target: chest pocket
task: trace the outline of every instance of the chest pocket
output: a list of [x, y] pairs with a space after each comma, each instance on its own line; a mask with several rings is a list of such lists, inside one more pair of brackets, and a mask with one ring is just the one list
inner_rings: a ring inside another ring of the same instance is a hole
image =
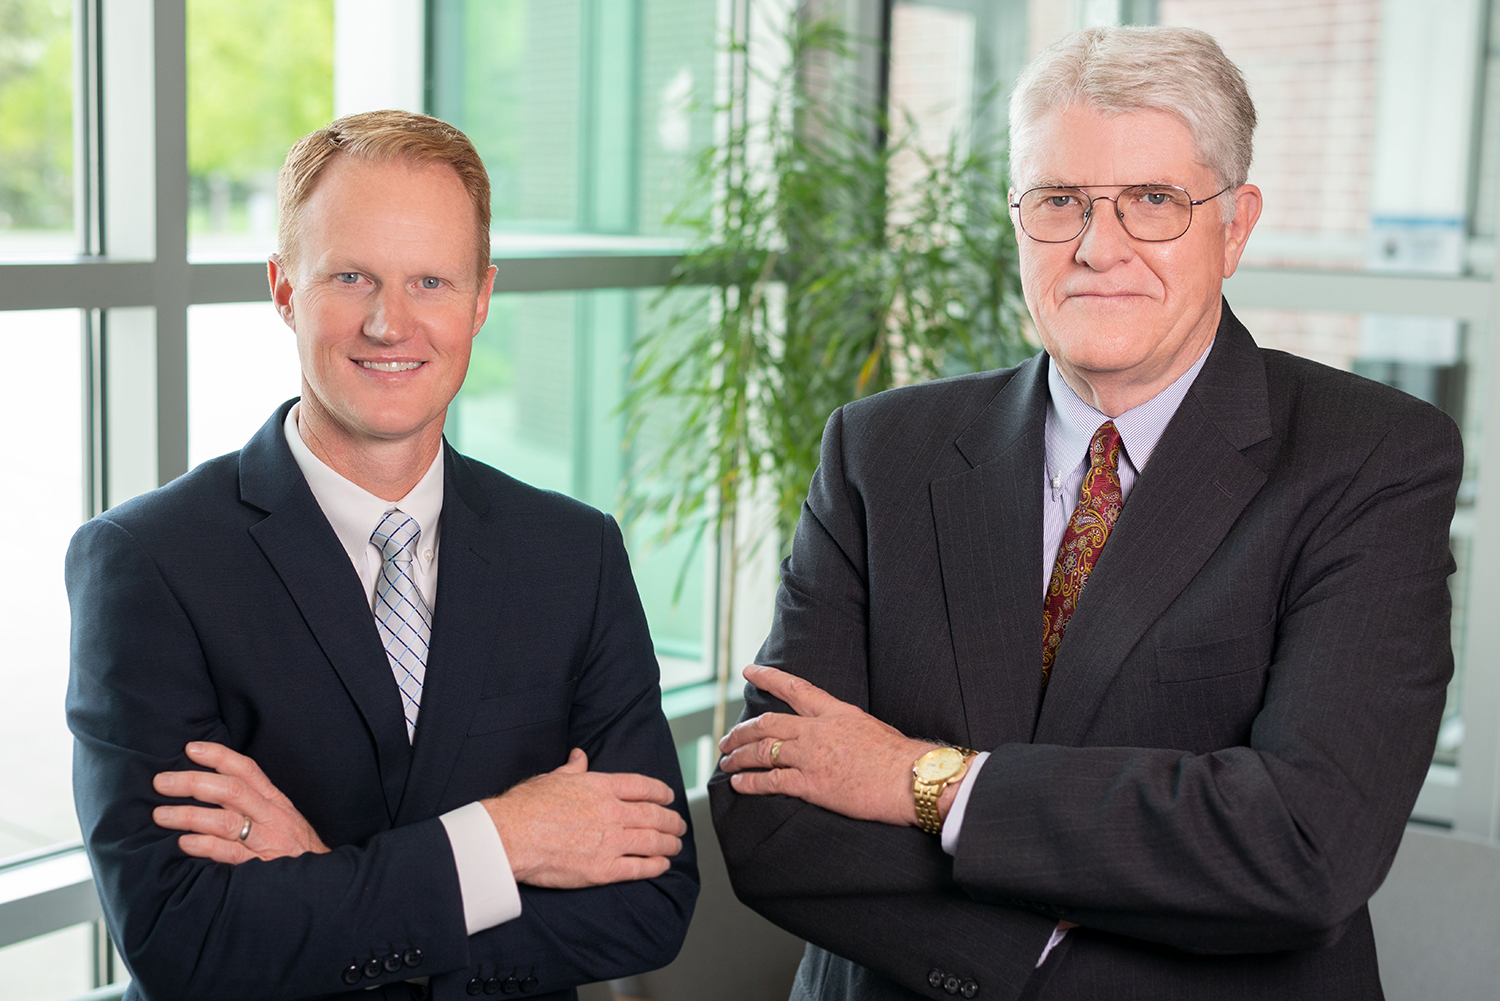
[[518, 689], [496, 696], [478, 700], [467, 735], [473, 736], [565, 720], [570, 713], [572, 684], [555, 683]]
[[1276, 623], [1275, 618], [1248, 632], [1216, 638], [1194, 644], [1170, 646], [1162, 645], [1156, 648], [1157, 680], [1165, 685], [1224, 677], [1267, 667], [1271, 659]]

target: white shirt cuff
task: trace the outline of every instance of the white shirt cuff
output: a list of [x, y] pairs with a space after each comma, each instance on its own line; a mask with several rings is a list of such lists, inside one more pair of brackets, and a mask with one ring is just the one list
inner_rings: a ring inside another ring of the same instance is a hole
[[521, 898], [501, 839], [485, 807], [478, 801], [439, 816], [450, 841], [458, 876], [467, 931], [471, 935], [518, 917], [522, 912]]
[[989, 756], [989, 752], [980, 752], [970, 763], [966, 774], [959, 786], [958, 792], [943, 825], [941, 835], [941, 846], [944, 852], [951, 856], [956, 854], [959, 836], [968, 800], [975, 781], [983, 765]]
[[1060, 923], [1053, 931], [1042, 953], [1035, 966], [1039, 968], [1043, 965], [1051, 951], [1063, 940], [1066, 935], [1068, 930]]

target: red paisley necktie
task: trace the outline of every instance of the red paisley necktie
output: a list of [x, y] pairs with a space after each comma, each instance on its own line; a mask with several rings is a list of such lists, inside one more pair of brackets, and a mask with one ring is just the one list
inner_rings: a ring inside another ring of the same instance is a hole
[[1044, 601], [1043, 686], [1047, 684], [1056, 653], [1081, 594], [1122, 508], [1123, 493], [1118, 471], [1122, 438], [1112, 421], [1107, 421], [1097, 430], [1090, 443], [1089, 452], [1090, 467], [1084, 476], [1080, 498], [1063, 535]]

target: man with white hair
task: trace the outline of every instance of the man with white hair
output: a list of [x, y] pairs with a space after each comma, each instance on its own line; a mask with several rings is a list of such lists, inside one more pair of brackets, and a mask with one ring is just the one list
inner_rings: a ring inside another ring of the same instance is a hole
[[792, 996], [800, 998], [1380, 998], [1381, 992], [1367, 902], [1387, 871], [1428, 765], [1451, 671], [1448, 527], [1463, 463], [1458, 429], [1438, 410], [1389, 388], [1257, 345], [1221, 299], [1261, 210], [1261, 191], [1246, 182], [1256, 114], [1239, 72], [1208, 35], [1188, 29], [1099, 28], [1066, 37], [1025, 70], [1011, 99], [1013, 193], [1025, 298], [1045, 352], [1015, 368], [907, 387], [835, 411], [781, 583], [774, 626], [748, 678], [746, 716], [727, 737], [713, 789], [716, 824], [739, 896], [811, 943]]

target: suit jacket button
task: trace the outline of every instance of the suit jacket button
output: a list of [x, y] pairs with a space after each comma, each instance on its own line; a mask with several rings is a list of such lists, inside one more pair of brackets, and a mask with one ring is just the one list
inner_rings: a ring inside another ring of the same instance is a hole
[[941, 969], [934, 968], [929, 972], [928, 979], [928, 984], [934, 988], [938, 988], [942, 986], [944, 979], [944, 973]]
[[407, 949], [402, 956], [402, 960], [405, 966], [412, 968], [420, 966], [422, 959], [422, 953], [420, 949], [413, 947]]
[[951, 995], [958, 993], [961, 983], [959, 978], [954, 975], [950, 974], [944, 978], [942, 986], [943, 990]]
[[342, 976], [343, 982], [351, 986], [357, 984], [362, 977], [360, 966], [357, 964], [352, 964], [343, 971]]
[[963, 997], [967, 999], [972, 999], [979, 993], [979, 985], [972, 978], [964, 981], [960, 988], [960, 992]]
[[515, 993], [519, 990], [520, 982], [512, 973], [502, 984], [500, 989], [507, 995]]
[[402, 959], [400, 953], [393, 952], [384, 957], [382, 965], [385, 971], [389, 973], [396, 973], [401, 969], [402, 963]]
[[520, 990], [524, 993], [528, 993], [535, 990], [539, 983], [538, 979], [532, 974], [520, 981]]
[[376, 978], [381, 974], [383, 969], [381, 960], [378, 958], [372, 958], [363, 965], [363, 976], [366, 978]]
[[488, 995], [493, 995], [501, 992], [501, 982], [498, 976], [493, 976], [484, 982], [484, 993]]
[[465, 986], [466, 993], [471, 996], [476, 996], [483, 992], [483, 982], [477, 977], [470, 979]]

